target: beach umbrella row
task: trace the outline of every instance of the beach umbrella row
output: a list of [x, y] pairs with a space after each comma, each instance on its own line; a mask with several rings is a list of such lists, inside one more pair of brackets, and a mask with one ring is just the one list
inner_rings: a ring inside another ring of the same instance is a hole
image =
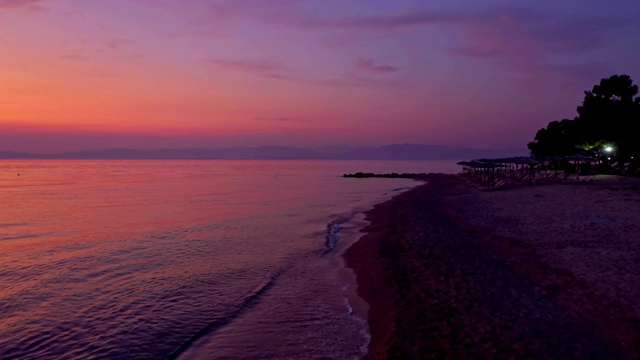
[[579, 154], [568, 156], [559, 157], [559, 156], [530, 157], [520, 157], [498, 158], [493, 159], [485, 158], [474, 160], [471, 162], [501, 163], [506, 163], [526, 165], [534, 165], [545, 162], [556, 161], [574, 161], [595, 162], [599, 162], [600, 160], [596, 158], [585, 155]]
[[529, 176], [529, 180], [532, 181], [534, 167], [540, 164], [557, 161], [562, 161], [575, 162], [577, 177], [579, 180], [579, 164], [583, 162], [599, 162], [598, 159], [588, 156], [580, 154], [560, 157], [553, 156], [537, 157], [519, 157], [497, 158], [485, 158], [468, 161], [461, 161], [456, 164], [464, 166], [474, 169], [474, 174], [479, 169], [491, 169], [492, 178], [496, 168], [505, 167], [511, 167], [505, 164], [515, 165], [515, 170], [517, 170], [519, 166], [528, 166]]
[[477, 168], [488, 168], [505, 167], [505, 165], [495, 162], [486, 162], [478, 160], [476, 161], [462, 161], [457, 163], [457, 165], [470, 166], [468, 167]]

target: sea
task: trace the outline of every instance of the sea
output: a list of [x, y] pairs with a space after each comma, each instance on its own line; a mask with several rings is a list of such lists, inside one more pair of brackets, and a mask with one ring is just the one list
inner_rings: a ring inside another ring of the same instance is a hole
[[367, 305], [357, 296], [355, 276], [343, 261], [342, 252], [362, 235], [361, 229], [367, 224], [363, 211], [421, 183], [410, 179], [386, 178], [344, 178], [341, 174], [357, 172], [394, 173], [459, 172], [454, 161], [292, 161], [74, 160], [0, 160], [0, 359], [358, 359], [366, 354], [370, 338], [366, 318]]

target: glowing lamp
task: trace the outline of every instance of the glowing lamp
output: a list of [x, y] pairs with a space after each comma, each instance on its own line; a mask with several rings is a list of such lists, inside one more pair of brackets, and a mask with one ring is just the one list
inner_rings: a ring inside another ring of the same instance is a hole
[[610, 152], [614, 149], [610, 146], [608, 146], [603, 149], [607, 152]]

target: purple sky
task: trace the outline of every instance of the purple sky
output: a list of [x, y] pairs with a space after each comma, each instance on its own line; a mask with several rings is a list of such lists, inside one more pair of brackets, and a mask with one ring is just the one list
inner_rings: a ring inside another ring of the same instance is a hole
[[626, 74], [640, 82], [640, 1], [540, 1], [524, 3], [515, 1], [243, 0], [215, 1], [193, 0], [0, 0], [0, 150], [49, 152], [117, 147], [158, 148], [264, 145], [322, 146], [329, 145], [379, 145], [404, 142], [477, 147], [525, 147], [537, 130], [553, 120], [573, 117], [585, 91], [609, 75]]

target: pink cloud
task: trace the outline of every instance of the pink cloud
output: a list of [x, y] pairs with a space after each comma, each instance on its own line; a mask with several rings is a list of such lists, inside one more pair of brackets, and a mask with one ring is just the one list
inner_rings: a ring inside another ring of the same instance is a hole
[[[541, 17], [534, 13], [515, 9], [505, 9], [493, 13], [490, 17], [473, 19], [474, 20], [458, 24], [458, 28], [461, 32], [464, 45], [448, 49], [446, 53], [455, 57], [486, 61], [499, 69], [531, 78], [552, 76], [568, 79], [593, 78], [594, 72], [600, 76], [604, 70], [602, 64], [596, 64], [583, 54], [600, 49], [606, 44], [607, 31], [625, 27], [631, 25], [625, 21], [615, 21], [601, 18], [583, 19], [575, 19], [559, 17]], [[566, 56], [573, 58], [571, 67], [554, 63], [554, 59]]]
[[401, 68], [388, 65], [381, 65], [375, 64], [374, 60], [372, 59], [359, 58], [356, 63], [356, 67], [361, 70], [376, 74], [381, 74], [395, 72]]
[[109, 48], [113, 50], [118, 50], [129, 45], [135, 44], [134, 43], [134, 41], [130, 39], [123, 38], [119, 38], [117, 39], [112, 39], [106, 42], [106, 46]]
[[44, 9], [39, 5], [47, 1], [45, 0], [0, 0], [0, 9], [21, 9], [36, 10], [40, 10]]
[[299, 123], [308, 122], [311, 120], [307, 119], [300, 118], [286, 117], [277, 117], [273, 118], [257, 118], [254, 120], [261, 121], [271, 122], [292, 123]]
[[219, 59], [208, 59], [207, 62], [218, 67], [262, 77], [274, 79], [290, 80], [296, 77], [294, 71], [285, 66], [283, 63], [265, 60], [259, 60], [247, 59], [241, 60]]
[[[384, 82], [376, 79], [367, 78], [359, 76], [343, 76], [335, 78], [322, 78], [310, 76], [308, 74], [302, 73], [282, 62], [258, 59], [207, 59], [206, 63], [217, 67], [251, 75], [270, 79], [302, 83], [313, 85], [328, 86], [369, 86], [373, 84], [384, 85]], [[361, 65], [363, 70], [375, 73], [384, 73], [394, 71], [398, 68], [386, 65], [377, 65], [370, 63], [365, 59], [363, 64]]]
[[451, 54], [470, 57], [493, 57], [518, 55], [522, 56], [545, 55], [552, 53], [572, 53], [588, 51], [597, 48], [602, 45], [605, 32], [630, 25], [625, 22], [594, 18], [590, 19], [583, 19], [541, 18], [534, 14], [513, 9], [507, 9], [493, 13], [488, 18], [480, 18], [460, 24], [467, 42], [465, 47], [451, 49]]
[[[352, 29], [362, 36], [384, 33], [387, 37], [396, 35], [403, 37], [402, 29], [421, 27], [427, 32], [431, 29], [444, 30], [457, 36], [460, 44], [444, 50], [447, 55], [464, 59], [484, 60], [488, 63], [511, 72], [528, 76], [537, 76], [540, 71], [554, 70], [553, 59], [559, 56], [579, 57], [583, 53], [604, 48], [611, 31], [630, 26], [634, 23], [630, 18], [610, 19], [605, 17], [558, 14], [546, 14], [531, 8], [502, 6], [479, 10], [452, 7], [436, 9], [422, 9], [416, 8], [403, 11], [366, 15], [312, 12], [307, 6], [310, 2], [291, 0], [247, 0], [242, 2], [234, 1], [213, 1], [197, 5], [200, 15], [204, 15], [206, 27], [246, 18], [269, 26], [329, 32], [339, 30]], [[273, 78], [284, 78], [292, 75], [264, 68], [262, 64], [234, 64], [235, 69]], [[400, 70], [394, 66], [374, 63], [369, 59], [359, 59], [356, 65], [359, 70], [378, 74], [389, 73]], [[341, 32], [341, 39], [349, 39], [349, 33]], [[183, 4], [183, 11], [191, 5]], [[588, 58], [584, 57], [580, 61], [589, 62]]]

